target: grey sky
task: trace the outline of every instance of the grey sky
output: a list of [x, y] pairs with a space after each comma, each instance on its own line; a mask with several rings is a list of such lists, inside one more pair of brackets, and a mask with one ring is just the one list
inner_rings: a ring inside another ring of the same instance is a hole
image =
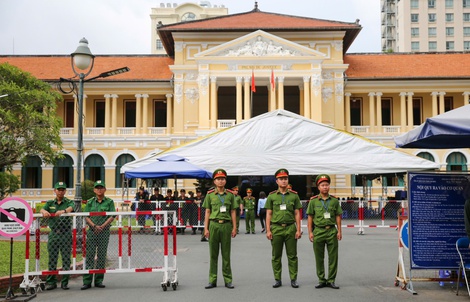
[[[198, 0], [192, 1], [174, 0], [170, 1], [154, 0], [0, 0], [0, 55], [36, 55], [69, 54], [75, 50], [79, 40], [85, 36], [88, 40], [91, 51], [95, 54], [149, 54], [151, 45], [151, 22], [150, 18], [151, 8], [158, 7], [163, 2], [179, 3], [198, 2]], [[348, 52], [380, 52], [380, 0], [257, 0], [260, 11], [348, 22], [354, 22], [358, 18], [363, 28]], [[251, 11], [255, 5], [253, 0], [211, 0], [211, 4], [224, 5], [228, 8], [230, 14]]]

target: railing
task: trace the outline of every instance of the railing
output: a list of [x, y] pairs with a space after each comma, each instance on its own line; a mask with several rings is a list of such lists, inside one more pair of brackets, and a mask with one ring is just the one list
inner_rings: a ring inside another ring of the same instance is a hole
[[367, 126], [351, 126], [351, 132], [355, 134], [360, 134], [369, 133], [369, 128], [371, 127]]
[[393, 135], [401, 133], [401, 126], [382, 126], [382, 132], [385, 134], [391, 134]]
[[217, 120], [217, 128], [219, 129], [228, 128], [235, 125], [236, 124], [236, 120]]

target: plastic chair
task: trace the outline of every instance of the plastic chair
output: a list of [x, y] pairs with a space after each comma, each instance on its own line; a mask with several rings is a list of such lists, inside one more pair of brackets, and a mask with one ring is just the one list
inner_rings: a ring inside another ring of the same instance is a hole
[[459, 291], [460, 283], [461, 269], [462, 269], [465, 280], [466, 285], [467, 287], [467, 291], [470, 297], [470, 290], [468, 280], [466, 274], [466, 270], [470, 270], [470, 264], [466, 264], [462, 256], [461, 249], [468, 249], [470, 244], [470, 239], [467, 237], [462, 237], [457, 240], [456, 244], [456, 248], [460, 258], [459, 268], [458, 272], [457, 289], [456, 295], [458, 295]]

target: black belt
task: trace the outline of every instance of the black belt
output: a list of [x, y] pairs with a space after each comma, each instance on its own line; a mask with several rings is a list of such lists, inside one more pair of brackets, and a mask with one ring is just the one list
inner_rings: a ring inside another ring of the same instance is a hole
[[315, 225], [315, 228], [327, 229], [327, 230], [331, 228], [333, 228], [336, 226], [334, 225], [319, 226]]
[[295, 223], [273, 223], [274, 225], [278, 225], [284, 227], [290, 226], [291, 225]]
[[216, 222], [220, 224], [222, 224], [230, 222], [229, 220], [223, 220], [215, 219], [211, 219], [211, 221]]

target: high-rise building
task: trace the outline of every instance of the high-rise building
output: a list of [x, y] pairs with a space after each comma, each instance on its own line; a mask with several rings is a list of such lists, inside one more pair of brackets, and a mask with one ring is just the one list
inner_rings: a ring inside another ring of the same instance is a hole
[[456, 51], [466, 51], [470, 50], [470, 0], [381, 0], [381, 12], [382, 16], [381, 20], [382, 30], [382, 51], [405, 52], [433, 52]]
[[179, 5], [176, 3], [160, 3], [160, 7], [152, 8], [150, 16], [151, 20], [151, 54], [166, 54], [166, 50], [164, 49], [163, 44], [158, 35], [158, 28], [161, 26], [180, 22], [184, 22], [209, 18], [226, 15], [228, 14], [228, 9], [223, 5], [212, 4], [208, 1], [199, 1], [199, 3], [186, 3]]

